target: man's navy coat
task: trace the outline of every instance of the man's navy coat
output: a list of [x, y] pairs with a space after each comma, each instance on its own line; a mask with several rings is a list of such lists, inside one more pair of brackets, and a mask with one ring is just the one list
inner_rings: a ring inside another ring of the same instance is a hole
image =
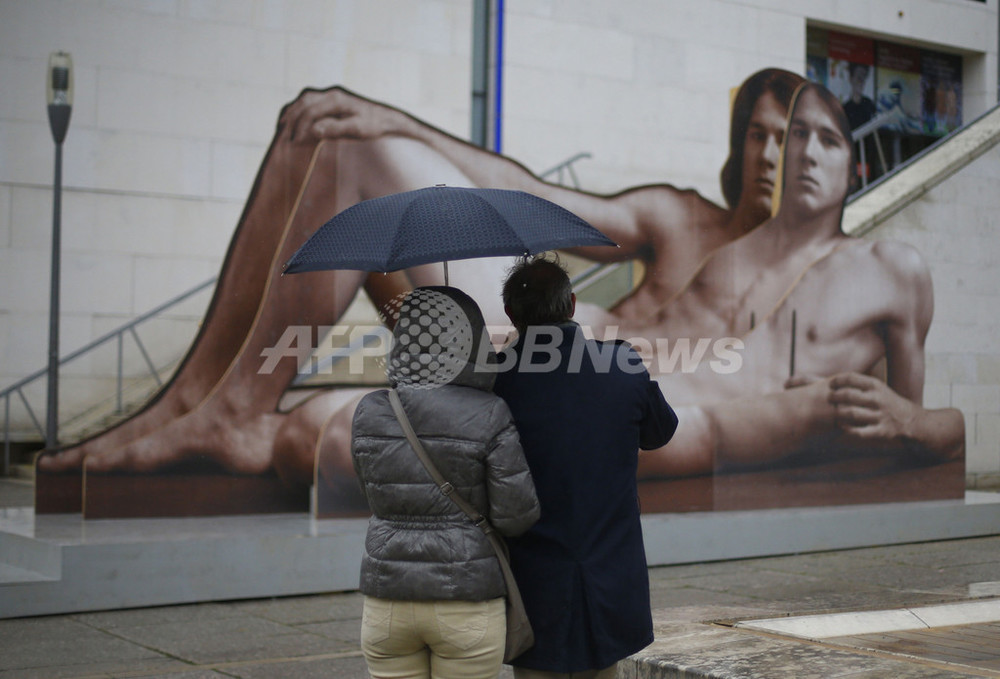
[[556, 672], [572, 672], [607, 668], [653, 641], [648, 576], [640, 522], [636, 479], [638, 451], [666, 445], [677, 427], [677, 417], [628, 344], [587, 340], [577, 324], [531, 327], [514, 345], [501, 354], [495, 390], [510, 405], [541, 505], [541, 520], [524, 535], [509, 541], [513, 566], [536, 636], [536, 645], [512, 664], [523, 667]]

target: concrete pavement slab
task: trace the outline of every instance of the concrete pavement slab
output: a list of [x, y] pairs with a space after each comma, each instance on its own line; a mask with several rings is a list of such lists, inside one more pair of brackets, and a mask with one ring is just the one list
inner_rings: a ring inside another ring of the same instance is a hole
[[117, 676], [125, 672], [138, 671], [154, 673], [178, 670], [185, 664], [172, 657], [95, 628], [76, 620], [63, 618], [44, 618], [28, 620], [0, 620], [0, 673], [7, 679], [57, 679], [81, 676]]
[[321, 636], [258, 618], [239, 617], [220, 620], [146, 625], [117, 631], [121, 637], [138, 645], [195, 664], [213, 664], [239, 660], [320, 655], [331, 651], [331, 641]]
[[233, 603], [229, 609], [290, 625], [326, 622], [332, 620], [354, 620], [360, 627], [363, 605], [363, 597], [360, 593], [349, 593], [326, 594], [253, 600]]

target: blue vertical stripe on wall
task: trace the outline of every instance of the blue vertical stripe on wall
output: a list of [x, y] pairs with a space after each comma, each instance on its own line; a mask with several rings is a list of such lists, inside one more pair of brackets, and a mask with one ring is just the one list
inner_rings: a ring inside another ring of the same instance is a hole
[[502, 110], [503, 90], [502, 86], [503, 72], [504, 13], [504, 0], [498, 0], [497, 4], [496, 33], [496, 52], [494, 106], [494, 146], [493, 150], [497, 153], [501, 153], [502, 145]]

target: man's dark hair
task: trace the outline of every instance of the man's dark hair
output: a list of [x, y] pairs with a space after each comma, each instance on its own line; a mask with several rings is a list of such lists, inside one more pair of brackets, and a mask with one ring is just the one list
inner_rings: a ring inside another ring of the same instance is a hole
[[867, 75], [868, 71], [870, 70], [870, 66], [866, 64], [853, 62], [848, 62], [848, 69], [849, 77], [853, 77], [855, 73], [859, 71], [863, 71]]
[[730, 152], [721, 172], [721, 188], [727, 204], [733, 210], [738, 203], [742, 192], [743, 164], [746, 135], [754, 108], [759, 98], [769, 91], [779, 103], [787, 108], [797, 87], [805, 80], [802, 76], [782, 69], [768, 68], [751, 75], [742, 84], [733, 102], [730, 130]]
[[570, 320], [573, 312], [572, 286], [567, 272], [557, 260], [548, 259], [543, 256], [537, 256], [532, 258], [525, 258], [515, 265], [508, 273], [502, 288], [502, 299], [515, 326], [520, 330], [533, 325], [560, 323]]

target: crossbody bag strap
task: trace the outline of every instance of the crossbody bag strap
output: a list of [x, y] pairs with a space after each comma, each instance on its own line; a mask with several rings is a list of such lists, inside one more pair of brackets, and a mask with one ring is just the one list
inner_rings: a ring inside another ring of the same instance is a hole
[[391, 388], [388, 392], [390, 403], [401, 426], [412, 448], [439, 488], [441, 492], [455, 504], [480, 528], [489, 536], [493, 533], [493, 527], [485, 516], [478, 511], [457, 492], [452, 484], [446, 480], [431, 460], [420, 440], [417, 436], [402, 405], [398, 392]]
[[388, 389], [389, 401], [402, 428], [412, 448], [443, 494], [461, 509], [484, 533], [497, 556], [507, 591], [509, 605], [514, 601], [533, 644], [534, 636], [527, 619], [520, 593], [510, 565], [509, 552], [506, 544], [496, 532], [491, 523], [459, 494], [455, 490], [451, 483], [447, 481], [432, 462], [420, 440], [414, 431], [396, 390]]

